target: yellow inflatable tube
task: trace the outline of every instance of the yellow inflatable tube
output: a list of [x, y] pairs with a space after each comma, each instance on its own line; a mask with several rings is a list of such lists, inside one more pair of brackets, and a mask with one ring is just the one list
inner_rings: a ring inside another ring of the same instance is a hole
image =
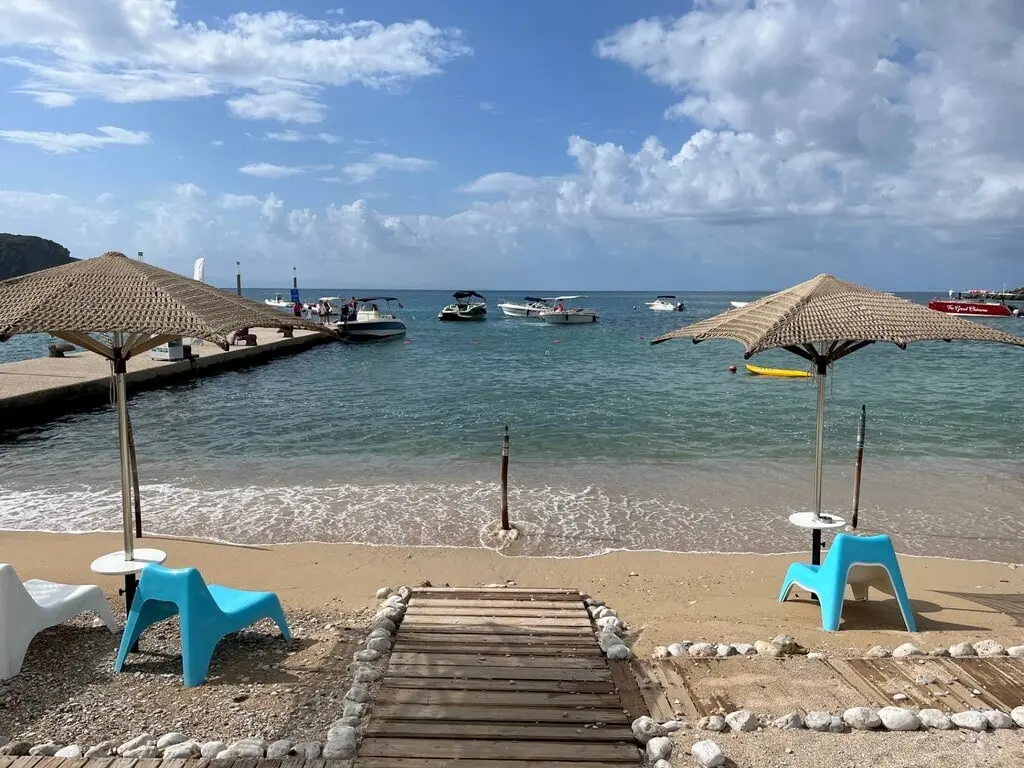
[[750, 374], [757, 375], [790, 378], [808, 378], [812, 377], [811, 372], [791, 369], [785, 369], [769, 368], [747, 364], [746, 367]]

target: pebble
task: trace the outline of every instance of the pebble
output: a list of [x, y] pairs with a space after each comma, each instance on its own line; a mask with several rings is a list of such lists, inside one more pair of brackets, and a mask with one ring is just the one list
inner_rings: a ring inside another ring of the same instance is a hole
[[0, 756], [9, 756], [13, 757], [28, 756], [30, 750], [32, 745], [24, 741], [12, 741], [0, 746]]
[[29, 756], [42, 757], [50, 757], [55, 756], [56, 752], [61, 749], [63, 745], [50, 741], [45, 743], [36, 745], [30, 748], [28, 752]]
[[677, 657], [686, 655], [689, 647], [692, 643], [688, 641], [670, 644], [667, 648], [668, 651], [671, 656]]
[[978, 656], [985, 657], [1003, 656], [1006, 655], [1006, 651], [1002, 645], [991, 639], [987, 639], [973, 644], [974, 649]]
[[329, 729], [327, 743], [323, 746], [322, 755], [323, 759], [349, 759], [354, 757], [356, 752], [358, 737], [356, 730], [349, 726], [340, 726]]
[[397, 626], [394, 621], [387, 618], [376, 618], [371, 624], [371, 629], [383, 628], [388, 630], [391, 634], [397, 631]]
[[897, 693], [892, 696], [892, 700], [896, 702], [900, 702], [907, 701], [909, 697], [905, 694], [901, 693]]
[[748, 710], [740, 710], [728, 714], [725, 718], [726, 723], [733, 732], [751, 732], [756, 730], [759, 724], [756, 715]]
[[665, 735], [666, 732], [659, 723], [649, 716], [641, 716], [634, 720], [631, 725], [631, 729], [635, 738], [639, 744], [644, 745], [653, 738]]
[[107, 740], [90, 748], [85, 752], [84, 757], [88, 759], [110, 757], [118, 745], [118, 740]]
[[666, 759], [660, 759], [653, 763], [652, 768], [673, 768], [671, 762]]
[[946, 657], [950, 656], [949, 649], [945, 647], [937, 647], [929, 652], [929, 656], [934, 657]]
[[283, 759], [289, 757], [295, 743], [290, 740], [284, 739], [275, 741], [268, 745], [266, 752], [266, 759]]
[[883, 646], [877, 645], [867, 651], [865, 655], [866, 658], [886, 658], [892, 655], [888, 649]]
[[940, 710], [932, 708], [927, 708], [919, 711], [918, 714], [919, 719], [924, 726], [930, 729], [939, 730], [950, 730], [955, 727], [952, 722], [948, 714]]
[[392, 633], [384, 627], [379, 627], [372, 630], [371, 631], [368, 636], [368, 639], [379, 638], [384, 638], [390, 640], [392, 636]]
[[348, 701], [344, 705], [342, 716], [344, 718], [353, 718], [358, 719], [363, 717], [368, 713], [370, 708], [368, 703], [361, 703]]
[[758, 654], [761, 655], [771, 657], [779, 657], [783, 655], [782, 649], [778, 645], [761, 640], [759, 640], [754, 643], [754, 647]]
[[842, 716], [842, 720], [853, 729], [858, 730], [872, 730], [877, 728], [881, 725], [881, 721], [877, 713], [872, 709], [868, 707], [855, 707], [845, 710]]
[[667, 658], [671, 655], [667, 647], [663, 646], [657, 646], [652, 653], [652, 657], [656, 659], [662, 659]]
[[390, 638], [378, 637], [373, 637], [368, 640], [366, 644], [366, 649], [381, 652], [385, 652], [390, 650], [392, 645]]
[[730, 644], [718, 644], [716, 647], [716, 656], [720, 658], [730, 657], [737, 654], [736, 648]]
[[162, 750], [168, 747], [188, 741], [188, 738], [183, 734], [176, 732], [170, 732], [160, 737], [156, 743], [157, 748]]
[[752, 656], [757, 654], [757, 651], [753, 645], [746, 643], [737, 643], [732, 645], [739, 656]]
[[302, 742], [294, 745], [293, 750], [295, 757], [313, 760], [320, 758], [322, 751], [322, 747], [320, 743], [316, 742]]
[[977, 654], [973, 645], [965, 642], [953, 645], [949, 647], [949, 655], [958, 658], [976, 656]]
[[77, 745], [69, 745], [58, 750], [54, 753], [54, 757], [65, 758], [79, 758], [83, 757], [83, 753], [81, 747]]
[[382, 678], [382, 673], [372, 668], [367, 667], [356, 670], [353, 676], [354, 682], [364, 684], [374, 683]]
[[987, 710], [982, 713], [988, 721], [991, 728], [996, 729], [1008, 729], [1013, 728], [1014, 722], [1010, 716], [998, 710]]
[[696, 658], [708, 658], [716, 656], [717, 651], [715, 645], [705, 642], [699, 642], [690, 646], [688, 650], [688, 656]]
[[159, 753], [157, 749], [154, 745], [144, 745], [132, 749], [126, 750], [120, 754], [122, 757], [127, 758], [150, 759], [159, 757]]
[[687, 727], [687, 723], [685, 721], [677, 720], [670, 720], [672, 721], [667, 721], [661, 724], [661, 727], [666, 734], [672, 733]]
[[912, 643], [904, 643], [893, 650], [892, 655], [895, 658], [900, 658], [916, 656], [922, 656], [926, 655], [925, 651]]
[[408, 601], [412, 594], [412, 590], [407, 586], [400, 586], [397, 591], [397, 593], [404, 601]]
[[125, 752], [145, 745], [152, 740], [152, 736], [148, 733], [143, 733], [138, 736], [121, 744], [117, 747], [116, 752], [121, 756]]
[[955, 713], [951, 716], [951, 720], [954, 725], [959, 728], [976, 732], [986, 731], [989, 727], [989, 720], [980, 712], [972, 710], [962, 712]]
[[929, 675], [919, 675], [915, 680], [916, 684], [925, 686], [930, 685], [936, 684], [938, 679], [933, 676]]
[[800, 712], [795, 711], [774, 720], [772, 724], [775, 728], [790, 730], [791, 729], [800, 729], [804, 728], [804, 719]]
[[389, 587], [385, 586], [379, 588], [376, 592], [376, 597], [379, 601], [389, 597], [393, 594], [393, 590]]
[[691, 754], [697, 762], [703, 768], [716, 768], [725, 764], [725, 756], [718, 744], [711, 740], [703, 740], [692, 745], [691, 750]]
[[219, 754], [227, 750], [228, 748], [226, 744], [220, 741], [211, 741], [203, 744], [200, 748], [200, 754], [202, 758], [213, 759]]
[[368, 690], [360, 686], [353, 686], [345, 695], [345, 700], [361, 703], [365, 703], [371, 701], [371, 695]]
[[877, 716], [887, 731], [914, 731], [919, 730], [921, 726], [921, 722], [917, 715], [910, 711], [902, 708], [889, 706], [878, 710]]
[[597, 626], [604, 631], [618, 633], [625, 631], [625, 625], [618, 617], [612, 616], [606, 616], [606, 617], [598, 619], [596, 621]]
[[670, 738], [663, 736], [658, 736], [649, 740], [646, 745], [646, 753], [649, 759], [653, 762], [662, 759], [667, 759], [671, 754], [673, 746], [673, 742]]
[[722, 732], [726, 731], [728, 727], [726, 723], [725, 718], [720, 715], [710, 715], [712, 716], [703, 717], [698, 723], [698, 728], [714, 732]]
[[1018, 646], [1013, 646], [1006, 649], [1009, 656], [1020, 658], [1024, 658], [1024, 645], [1016, 645]]
[[814, 731], [823, 732], [827, 731], [831, 722], [831, 714], [819, 711], [810, 711], [804, 717], [804, 723], [807, 728]]
[[355, 661], [370, 662], [377, 661], [380, 657], [380, 652], [376, 650], [367, 648], [367, 649], [361, 650], [355, 653], [353, 657]]
[[173, 745], [164, 750], [162, 756], [164, 760], [173, 759], [192, 759], [200, 756], [200, 747], [198, 743], [194, 741], [187, 740], [187, 741]]
[[631, 655], [629, 648], [622, 644], [617, 644], [609, 647], [606, 653], [607, 658], [615, 660], [622, 660], [629, 659]]
[[807, 659], [812, 660], [822, 660], [827, 658], [825, 653], [819, 652], [811, 652], [807, 654]]
[[828, 731], [832, 733], [846, 733], [848, 729], [847, 725], [844, 721], [843, 717], [834, 714], [830, 719]]
[[792, 636], [783, 634], [772, 639], [771, 643], [782, 651], [785, 655], [794, 655], [798, 654], [803, 650]]

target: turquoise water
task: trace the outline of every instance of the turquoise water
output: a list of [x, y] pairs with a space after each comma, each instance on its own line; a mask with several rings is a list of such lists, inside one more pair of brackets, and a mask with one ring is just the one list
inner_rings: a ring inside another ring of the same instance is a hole
[[[497, 304], [535, 291], [487, 292], [491, 314], [485, 323], [441, 324], [435, 314], [449, 299], [443, 292], [403, 292], [401, 316], [410, 324], [407, 339], [368, 345], [330, 345], [266, 365], [132, 397], [131, 410], [137, 438], [147, 520], [153, 530], [242, 541], [344, 540], [377, 543], [479, 546], [496, 511], [502, 426], [511, 427], [513, 515], [528, 532], [516, 551], [538, 554], [582, 555], [615, 548], [773, 552], [801, 548], [805, 537], [784, 522], [789, 512], [806, 508], [811, 495], [816, 390], [813, 382], [747, 376], [740, 344], [726, 342], [649, 344], [651, 338], [757, 294], [679, 294], [688, 306], [683, 314], [648, 311], [649, 294], [594, 294], [584, 302], [602, 312], [600, 324], [564, 328], [502, 316]], [[843, 514], [850, 509], [855, 427], [862, 402], [868, 409], [868, 434], [862, 503], [864, 524], [903, 536], [905, 549], [922, 553], [1021, 560], [1022, 542], [1017, 526], [1024, 491], [1020, 462], [1024, 440], [1019, 384], [1024, 380], [1024, 351], [990, 345], [923, 343], [905, 350], [877, 345], [843, 360], [829, 372], [826, 402], [826, 506]], [[104, 408], [33, 429], [7, 433], [0, 444], [0, 526], [84, 530], [117, 527], [116, 431], [113, 413]], [[24, 337], [0, 346], [0, 358], [37, 356], [44, 340]], [[759, 355], [753, 363], [802, 369], [806, 362], [780, 350]], [[987, 321], [1013, 333], [1020, 320]], [[309, 297], [342, 293], [324, 289], [303, 292]]]

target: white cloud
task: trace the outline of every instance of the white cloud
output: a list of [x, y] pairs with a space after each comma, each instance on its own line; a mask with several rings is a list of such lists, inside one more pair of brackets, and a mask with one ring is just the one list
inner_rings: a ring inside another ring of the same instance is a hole
[[267, 132], [265, 138], [268, 140], [289, 143], [294, 143], [308, 141], [320, 141], [327, 144], [335, 144], [342, 141], [341, 137], [329, 133], [323, 132], [312, 134], [303, 133], [292, 129], [286, 129], [279, 132]]
[[524, 193], [534, 191], [541, 185], [542, 181], [536, 178], [508, 172], [494, 172], [482, 176], [469, 183], [459, 187], [459, 191], [469, 194], [507, 194]]
[[321, 89], [357, 83], [376, 88], [437, 74], [448, 60], [471, 53], [456, 29], [438, 28], [421, 19], [387, 25], [372, 21], [321, 20], [286, 11], [240, 12], [221, 20], [186, 21], [179, 17], [175, 0], [48, 0], [42, 3], [17, 0], [0, 4], [0, 47], [15, 51], [1, 62], [26, 72], [20, 89], [48, 106], [65, 106], [72, 98], [93, 97], [123, 103], [228, 95], [231, 112], [244, 118], [317, 122], [325, 111], [317, 96]]
[[212, 140], [210, 145], [217, 147], [224, 146], [225, 142], [221, 140]]
[[281, 178], [299, 175], [306, 172], [307, 169], [303, 167], [285, 166], [277, 165], [264, 162], [245, 165], [239, 168], [239, 172], [248, 175], [264, 178]]
[[304, 124], [322, 122], [327, 107], [313, 99], [291, 90], [280, 90], [266, 93], [251, 93], [227, 100], [227, 105], [232, 114], [241, 118], [255, 120], [277, 120], [281, 122], [294, 122]]
[[221, 193], [218, 204], [221, 208], [234, 209], [244, 208], [260, 204], [259, 199], [252, 195], [240, 195], [228, 193]]
[[150, 134], [142, 131], [133, 131], [111, 126], [98, 127], [98, 134], [11, 130], [0, 130], [0, 139], [13, 143], [29, 145], [56, 154], [65, 154], [84, 150], [95, 149], [114, 144], [129, 145], [142, 145], [150, 143]]
[[482, 101], [478, 103], [478, 106], [481, 111], [492, 112], [496, 112], [500, 111], [500, 107], [496, 102], [488, 101]]
[[421, 172], [434, 169], [437, 165], [435, 161], [412, 157], [403, 157], [388, 153], [373, 153], [364, 160], [346, 165], [340, 170], [355, 183], [367, 181], [383, 171], [412, 172]]

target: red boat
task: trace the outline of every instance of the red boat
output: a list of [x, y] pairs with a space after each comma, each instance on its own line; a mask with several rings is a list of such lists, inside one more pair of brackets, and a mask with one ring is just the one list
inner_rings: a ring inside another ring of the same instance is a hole
[[941, 312], [949, 314], [996, 317], [1015, 317], [1020, 315], [1020, 309], [1000, 301], [996, 301], [972, 299], [937, 299], [928, 301], [928, 308]]

